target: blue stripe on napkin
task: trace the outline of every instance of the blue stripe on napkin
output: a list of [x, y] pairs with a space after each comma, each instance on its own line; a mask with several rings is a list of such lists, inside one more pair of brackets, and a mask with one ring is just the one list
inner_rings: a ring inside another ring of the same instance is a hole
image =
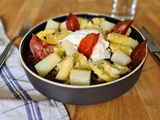
[[[8, 55], [7, 59], [2, 68], [0, 68], [0, 120], [15, 120], [19, 119], [38, 120], [46, 119], [59, 120], [70, 120], [70, 119], [64, 105], [61, 103], [47, 98], [40, 93], [36, 90], [34, 88], [29, 82], [25, 73], [22, 69], [23, 69], [20, 63], [20, 61], [17, 48], [13, 45], [12, 49]], [[0, 20], [0, 54], [1, 54], [7, 44], [8, 44], [9, 40], [5, 33], [3, 25], [1, 19]]]
[[34, 118], [35, 119], [42, 120], [42, 118], [38, 103], [39, 102], [33, 101], [31, 101], [32, 99], [26, 91], [22, 88], [18, 82], [14, 77], [10, 71], [5, 63], [4, 64], [3, 69], [1, 69], [1, 76], [5, 76], [6, 77], [2, 77], [2, 78], [8, 87], [11, 92], [12, 92], [16, 99], [20, 99], [24, 100], [25, 105], [28, 117], [29, 120], [32, 120], [33, 118], [31, 117], [35, 117]]

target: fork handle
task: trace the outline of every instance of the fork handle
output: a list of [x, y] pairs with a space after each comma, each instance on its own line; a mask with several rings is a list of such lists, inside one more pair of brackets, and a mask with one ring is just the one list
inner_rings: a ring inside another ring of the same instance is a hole
[[0, 57], [0, 69], [4, 63], [6, 59], [6, 57], [13, 43], [19, 36], [14, 37], [9, 43], [8, 43], [6, 47], [2, 53]]

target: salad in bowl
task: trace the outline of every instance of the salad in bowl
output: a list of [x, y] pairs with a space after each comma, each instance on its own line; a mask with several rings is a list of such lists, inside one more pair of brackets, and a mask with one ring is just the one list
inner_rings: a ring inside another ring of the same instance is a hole
[[[134, 20], [127, 20], [121, 21], [115, 24], [106, 20], [102, 16], [101, 18], [97, 17], [90, 19], [79, 17], [71, 13], [70, 13], [66, 20], [61, 23], [52, 19], [48, 20], [44, 30], [40, 31], [36, 34], [32, 34], [32, 37], [29, 45], [30, 49], [27, 54], [28, 54], [28, 65], [33, 70], [39, 75], [50, 80], [66, 84], [75, 85], [92, 85], [107, 82], [113, 81], [129, 73], [145, 58], [146, 52], [146, 40], [139, 44], [138, 41], [129, 36], [131, 32], [131, 28], [130, 27]], [[33, 62], [34, 64], [29, 65]]]
[[139, 78], [147, 55], [147, 48], [146, 41], [143, 36], [135, 27], [131, 25], [134, 21], [132, 20], [127, 20], [121, 21], [106, 15], [87, 13], [80, 13], [74, 14], [70, 13], [70, 14], [59, 16], [45, 21], [32, 28], [23, 38], [19, 47], [20, 59], [30, 82], [38, 91], [47, 97], [63, 103], [77, 105], [89, 105], [102, 103], [117, 98], [132, 88]]

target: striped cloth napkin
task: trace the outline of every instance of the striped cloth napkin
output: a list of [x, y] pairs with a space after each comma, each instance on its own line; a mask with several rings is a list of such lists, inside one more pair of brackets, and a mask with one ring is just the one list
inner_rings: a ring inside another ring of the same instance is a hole
[[[18, 49], [13, 45], [8, 55], [8, 57], [2, 68], [0, 70], [0, 120], [22, 120], [20, 119], [27, 120], [68, 120], [70, 119], [64, 105], [61, 103], [47, 98], [40, 93], [36, 90], [33, 87], [29, 81], [20, 62]], [[0, 21], [0, 55], [9, 41], [9, 40], [5, 34], [4, 30], [1, 19]]]

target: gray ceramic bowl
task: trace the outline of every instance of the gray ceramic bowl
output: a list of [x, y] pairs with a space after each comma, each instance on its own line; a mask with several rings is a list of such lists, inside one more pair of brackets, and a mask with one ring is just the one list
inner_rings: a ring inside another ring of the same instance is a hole
[[[47, 79], [43, 78], [36, 74], [27, 67], [26, 62], [26, 52], [29, 48], [29, 43], [32, 36], [31, 34], [33, 33], [35, 34], [40, 31], [44, 29], [47, 21], [45, 21], [31, 29], [25, 36], [21, 42], [19, 50], [20, 52], [20, 57], [21, 61], [29, 80], [34, 87], [41, 93], [47, 97], [52, 99], [66, 104], [81, 105], [88, 105], [97, 104], [109, 101], [114, 99], [122, 95], [132, 88], [139, 78], [140, 75], [146, 58], [130, 73], [114, 81], [97, 85], [85, 86], [75, 86], [67, 85], [47, 80]], [[107, 20], [111, 22], [116, 23], [120, 21], [118, 20], [105, 15], [82, 13], [84, 14], [76, 14], [76, 16], [89, 18], [98, 17], [103, 17]], [[142, 35], [137, 29], [132, 26], [131, 27], [132, 31], [130, 35], [134, 39], [138, 40], [139, 43], [143, 41], [145, 39]], [[61, 16], [53, 18], [56, 21], [62, 22], [65, 21], [68, 15], [63, 15], [65, 16]], [[146, 50], [146, 54], [147, 56], [147, 52]]]

